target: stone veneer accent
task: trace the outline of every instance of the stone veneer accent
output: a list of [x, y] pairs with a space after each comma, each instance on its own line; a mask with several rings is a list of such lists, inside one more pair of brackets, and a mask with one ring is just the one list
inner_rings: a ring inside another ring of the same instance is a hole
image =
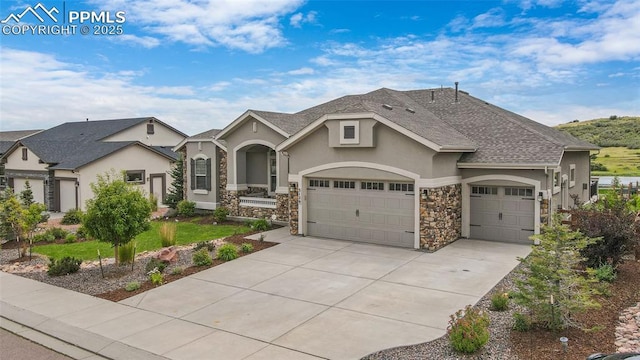
[[548, 224], [549, 218], [549, 200], [544, 198], [540, 204], [540, 225], [544, 225]]
[[299, 200], [299, 194], [298, 189], [296, 183], [289, 183], [289, 222], [290, 232], [293, 236], [298, 234], [298, 226], [299, 222], [298, 218]]
[[[461, 184], [456, 184], [435, 188], [420, 188], [420, 246], [431, 251], [435, 251], [456, 240], [461, 237], [462, 219], [462, 213], [461, 209], [462, 199]], [[427, 189], [428, 193], [426, 200], [422, 198], [422, 193]]]
[[[183, 191], [182, 198], [186, 200], [187, 199], [187, 192], [188, 186], [187, 182], [188, 176], [188, 168], [187, 153], [186, 146], [185, 144], [178, 152], [182, 159], [183, 163], [183, 169], [182, 173], [183, 179], [182, 178]], [[168, 180], [172, 183], [173, 179], [174, 178], [172, 178]]]
[[258, 193], [262, 192], [266, 193], [268, 189], [251, 187], [247, 190], [233, 191], [222, 190], [221, 197], [222, 204], [229, 210], [229, 215], [233, 216], [253, 218], [265, 218], [270, 219], [275, 213], [276, 217], [276, 220], [284, 222], [288, 221], [289, 209], [289, 194], [276, 194], [276, 209], [257, 207], [252, 207], [240, 206], [240, 197], [250, 194]]
[[226, 207], [224, 200], [224, 194], [226, 193], [227, 177], [227, 152], [216, 146], [217, 155], [218, 163], [217, 175], [218, 187], [218, 195], [216, 199], [222, 206]]

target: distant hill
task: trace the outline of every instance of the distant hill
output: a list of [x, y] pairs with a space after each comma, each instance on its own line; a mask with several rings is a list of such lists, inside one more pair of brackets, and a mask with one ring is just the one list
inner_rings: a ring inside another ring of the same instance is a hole
[[631, 149], [640, 149], [640, 117], [634, 117], [630, 116], [618, 117], [613, 116], [609, 118], [597, 119], [579, 122], [575, 121], [566, 124], [562, 124], [555, 127], [557, 129], [568, 133], [581, 139], [602, 147], [625, 147]]

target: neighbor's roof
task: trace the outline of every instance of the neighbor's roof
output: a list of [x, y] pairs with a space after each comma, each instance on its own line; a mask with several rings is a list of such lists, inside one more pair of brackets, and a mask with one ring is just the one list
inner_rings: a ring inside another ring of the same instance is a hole
[[53, 164], [49, 169], [76, 169], [131, 145], [136, 145], [144, 147], [170, 159], [176, 159], [177, 155], [168, 147], [151, 147], [136, 141], [118, 141], [114, 142], [101, 140], [134, 126], [152, 119], [157, 122], [162, 122], [149, 116], [144, 118], [135, 118], [76, 122], [68, 122], [24, 138], [18, 142], [27, 147], [39, 157], [45, 163]]
[[18, 131], [4, 131], [0, 132], [0, 154], [2, 154], [9, 150], [14, 143], [21, 138], [31, 135], [38, 132], [43, 130], [20, 130]]
[[439, 146], [443, 149], [451, 148], [468, 149], [458, 162], [462, 165], [471, 166], [475, 164], [515, 166], [522, 165], [542, 166], [559, 164], [565, 150], [594, 150], [598, 147], [567, 134], [486, 102], [459, 90], [457, 103], [455, 89], [449, 88], [403, 91], [382, 88], [365, 94], [344, 96], [293, 114], [252, 110], [250, 111], [290, 135], [296, 134], [316, 120], [327, 114], [374, 113]]

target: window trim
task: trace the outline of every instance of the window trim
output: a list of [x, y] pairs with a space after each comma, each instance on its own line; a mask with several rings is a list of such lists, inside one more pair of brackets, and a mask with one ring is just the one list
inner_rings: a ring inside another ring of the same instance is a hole
[[415, 191], [415, 187], [413, 183], [392, 182], [388, 183], [388, 190], [394, 192], [401, 192], [414, 193]]
[[308, 182], [310, 188], [330, 188], [331, 186], [331, 181], [327, 179], [319, 179], [315, 178], [313, 179], [309, 179], [309, 184]]
[[[359, 128], [359, 121], [355, 120], [339, 121], [340, 131], [340, 144], [345, 145], [355, 145], [359, 144], [359, 137], [360, 133]], [[354, 127], [354, 138], [345, 138], [345, 127]]]
[[575, 186], [576, 182], [576, 165], [574, 164], [570, 164], [569, 169], [569, 187], [571, 188]]
[[[127, 170], [125, 173], [125, 182], [130, 183], [128, 184], [144, 185], [146, 182], [146, 170]], [[141, 181], [129, 181], [128, 179], [131, 174], [137, 174], [135, 173], [140, 173], [141, 177]]]
[[147, 123], [146, 127], [147, 127], [146, 131], [147, 135], [151, 135], [155, 133], [154, 125], [151, 121], [150, 123]]
[[353, 180], [343, 180], [337, 179], [339, 180], [333, 180], [333, 187], [334, 189], [347, 190], [355, 190], [356, 188], [355, 181]]
[[[207, 181], [207, 159], [203, 157], [197, 157], [199, 158], [194, 158], [194, 170], [193, 168], [195, 179], [195, 184], [194, 193], [197, 194], [199, 193], [202, 194], [202, 191], [206, 191], [208, 194], [207, 185], [206, 187]], [[198, 166], [198, 161], [200, 161], [204, 164], [203, 166], [204, 174], [200, 174], [197, 172]], [[204, 187], [198, 187], [198, 178], [203, 176], [204, 180]]]
[[558, 194], [561, 190], [562, 181], [562, 177], [561, 168], [559, 167], [555, 169], [554, 168], [552, 182], [553, 180], [552, 186], [553, 190], [553, 194]]
[[22, 160], [24, 161], [28, 161], [28, 149], [25, 147], [24, 147], [21, 149], [22, 153]]
[[384, 191], [386, 186], [384, 182], [378, 181], [360, 181], [360, 190], [361, 190]]

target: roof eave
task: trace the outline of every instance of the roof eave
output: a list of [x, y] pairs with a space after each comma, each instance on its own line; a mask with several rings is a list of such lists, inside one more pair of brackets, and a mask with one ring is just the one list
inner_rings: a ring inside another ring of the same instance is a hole
[[292, 135], [285, 131], [257, 114], [253, 110], [248, 110], [237, 118], [230, 124], [221, 130], [215, 137], [215, 139], [222, 139], [226, 135], [234, 130], [238, 126], [246, 119], [250, 116], [259, 121], [265, 125], [286, 138], [288, 138]]
[[457, 165], [458, 168], [481, 169], [513, 169], [517, 170], [538, 169], [542, 169], [559, 166], [556, 162], [555, 164], [550, 163], [546, 164], [536, 163], [520, 163], [516, 164], [504, 163], [460, 163], [460, 161]]

